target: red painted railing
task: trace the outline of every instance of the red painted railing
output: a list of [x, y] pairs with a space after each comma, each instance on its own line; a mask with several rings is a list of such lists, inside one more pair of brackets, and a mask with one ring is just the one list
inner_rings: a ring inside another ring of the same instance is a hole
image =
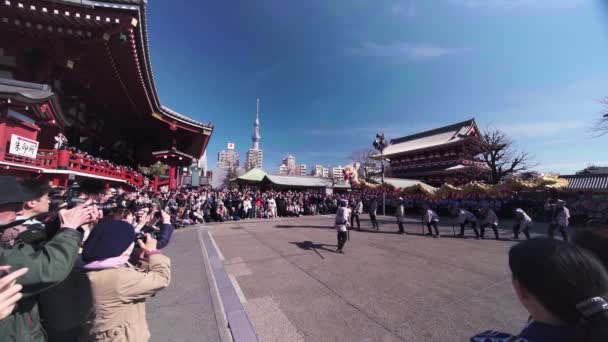
[[144, 184], [144, 176], [137, 172], [129, 170], [123, 167], [115, 166], [104, 161], [99, 161], [93, 158], [84, 156], [67, 150], [51, 150], [39, 149], [36, 159], [17, 156], [6, 153], [0, 155], [0, 160], [11, 163], [51, 170], [64, 170], [78, 172], [95, 176], [107, 177], [120, 181], [125, 181], [130, 185], [139, 187]]

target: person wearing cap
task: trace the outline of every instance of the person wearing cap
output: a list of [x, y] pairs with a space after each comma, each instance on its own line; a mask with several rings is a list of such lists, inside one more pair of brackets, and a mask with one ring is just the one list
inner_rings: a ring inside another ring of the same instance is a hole
[[524, 233], [526, 239], [530, 239], [530, 234], [529, 232], [532, 221], [531, 217], [521, 208], [515, 208], [515, 217], [513, 229], [514, 239], [518, 240], [520, 231]]
[[433, 231], [432, 233], [431, 227], [434, 227], [435, 233], [435, 237], [438, 238], [440, 237], [440, 234], [438, 230], [439, 215], [432, 209], [428, 203], [425, 203], [423, 206], [424, 213], [423, 220], [427, 227], [429, 236], [433, 236]]
[[[82, 240], [82, 232], [76, 229], [86, 223], [100, 218], [102, 214], [96, 207], [90, 205], [90, 201], [68, 210], [63, 210], [58, 213], [60, 228], [58, 232], [42, 245], [35, 247], [18, 239], [12, 244], [0, 243], [0, 265], [9, 265], [13, 269], [28, 268], [29, 271], [17, 281], [23, 288], [23, 297], [18, 303], [18, 308], [8, 317], [0, 322], [0, 341], [45, 341], [46, 337], [40, 322], [37, 295], [64, 280], [69, 274], [78, 256], [79, 245]], [[33, 200], [36, 196], [18, 182], [15, 177], [5, 176], [0, 176], [0, 186], [3, 190], [0, 194], [0, 231], [4, 231], [13, 226], [21, 224], [24, 220], [15, 221], [17, 215], [21, 214], [24, 202]]]
[[404, 235], [405, 234], [404, 225], [405, 220], [406, 222], [405, 211], [405, 205], [403, 197], [399, 197], [396, 212], [396, 217], [398, 225], [398, 234]]
[[82, 254], [82, 268], [89, 279], [92, 297], [92, 306], [87, 316], [80, 339], [82, 341], [149, 341], [150, 335], [145, 314], [145, 299], [154, 295], [169, 285], [171, 276], [170, 259], [159, 252], [157, 242], [150, 234], [146, 234], [146, 243], [139, 239], [137, 243], [140, 248], [140, 257], [133, 265], [128, 261], [134, 248], [135, 234], [133, 226], [123, 220], [106, 220], [97, 225], [85, 243]]
[[481, 206], [480, 213], [481, 218], [480, 227], [480, 232], [482, 240], [485, 234], [485, 228], [489, 227], [493, 230], [496, 240], [499, 240], [498, 225], [498, 218], [494, 210], [490, 208], [488, 204], [486, 204]]
[[565, 242], [569, 240], [567, 232], [567, 229], [569, 225], [569, 220], [570, 216], [569, 209], [565, 206], [566, 202], [560, 199], [559, 199], [554, 203], [550, 203], [548, 200], [544, 209], [551, 212], [551, 219], [550, 223], [548, 227], [548, 236], [553, 239], [555, 230], [559, 228], [561, 234]]
[[350, 213], [348, 207], [348, 203], [345, 199], [339, 201], [339, 206], [336, 213], [335, 222], [335, 227], [337, 231], [337, 242], [338, 246], [336, 252], [337, 253], [344, 254], [343, 249], [345, 244], [347, 240], [347, 235], [349, 224], [348, 220]]

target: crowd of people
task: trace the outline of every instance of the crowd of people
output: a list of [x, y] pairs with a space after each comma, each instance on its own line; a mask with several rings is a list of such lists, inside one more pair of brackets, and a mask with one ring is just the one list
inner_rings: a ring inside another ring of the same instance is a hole
[[[383, 199], [380, 192], [366, 191], [331, 194], [296, 191], [262, 191], [255, 189], [233, 190], [214, 190], [203, 187], [161, 192], [146, 190], [136, 191], [108, 188], [103, 183], [89, 180], [67, 189], [51, 188], [42, 181], [17, 181], [14, 177], [2, 176], [0, 182], [0, 249], [0, 341], [147, 341], [150, 336], [144, 312], [145, 299], [167, 287], [171, 277], [170, 260], [160, 251], [171, 242], [173, 230], [190, 224], [235, 220], [268, 219], [306, 215], [335, 215], [338, 245], [336, 252], [343, 253], [350, 229], [361, 229], [361, 215], [368, 213], [373, 230], [381, 230], [377, 215]], [[513, 286], [521, 303], [530, 313], [529, 323], [517, 337], [500, 332], [488, 331], [475, 337], [472, 341], [514, 340], [523, 341], [601, 341], [608, 339], [608, 304], [604, 299], [608, 292], [608, 277], [601, 263], [607, 264], [608, 236], [585, 232], [574, 234], [572, 243], [568, 229], [570, 214], [565, 202], [554, 198], [543, 204], [549, 219], [548, 239], [531, 239], [530, 230], [533, 219], [523, 207], [517, 207], [510, 201], [482, 197], [429, 202], [420, 197], [387, 196], [386, 201], [389, 213], [396, 217], [395, 233], [405, 234], [406, 215], [418, 214], [431, 236], [440, 237], [438, 226], [441, 217], [446, 216], [460, 226], [460, 237], [469, 226], [478, 238], [483, 238], [486, 229], [491, 229], [498, 240], [498, 217], [511, 210], [514, 239], [522, 232], [528, 240], [511, 248], [509, 263], [513, 277]], [[563, 240], [552, 239], [556, 229], [562, 234]]]
[[169, 214], [161, 209], [145, 205], [136, 200], [137, 194], [130, 192], [115, 194], [106, 190], [104, 184], [94, 181], [81, 183], [77, 193], [51, 192], [49, 184], [43, 181], [18, 181], [13, 177], [0, 175], [0, 247], [0, 341], [148, 341], [150, 334], [145, 315], [145, 299], [168, 287], [171, 277], [170, 259], [162, 254], [161, 250], [170, 243], [174, 228]]

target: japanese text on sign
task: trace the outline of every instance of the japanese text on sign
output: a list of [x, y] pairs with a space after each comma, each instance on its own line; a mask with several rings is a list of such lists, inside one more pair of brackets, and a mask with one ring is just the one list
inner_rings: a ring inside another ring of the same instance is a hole
[[13, 134], [12, 133], [9, 151], [10, 154], [31, 158], [36, 159], [37, 153], [39, 142], [34, 140], [29, 139]]

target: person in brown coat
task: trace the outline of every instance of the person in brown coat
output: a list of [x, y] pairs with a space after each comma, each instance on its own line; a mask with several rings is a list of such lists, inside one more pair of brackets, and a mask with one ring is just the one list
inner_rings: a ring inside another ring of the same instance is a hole
[[170, 259], [159, 252], [156, 247], [157, 241], [147, 233], [145, 242], [138, 240], [141, 251], [139, 261], [134, 264], [129, 263], [129, 257], [134, 247], [135, 236], [134, 227], [123, 221], [109, 220], [96, 225], [84, 246], [82, 257], [87, 276], [90, 282], [92, 298], [92, 306], [79, 341], [117, 341], [144, 342], [149, 340], [150, 336], [145, 314], [145, 299], [154, 295], [170, 284]]

